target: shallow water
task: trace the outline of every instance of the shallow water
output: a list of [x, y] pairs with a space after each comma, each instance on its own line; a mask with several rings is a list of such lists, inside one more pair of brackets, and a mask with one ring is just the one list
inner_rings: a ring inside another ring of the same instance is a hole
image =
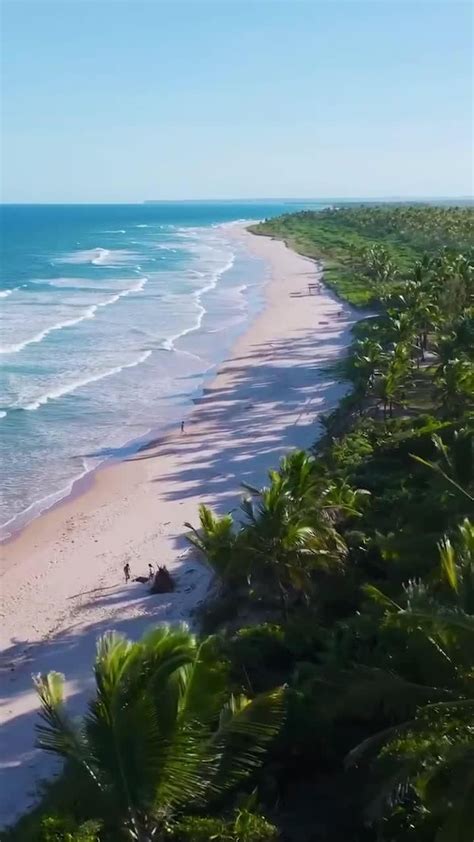
[[[2, 278], [0, 286], [0, 436], [2, 483], [0, 518], [5, 536], [66, 494], [77, 479], [111, 456], [120, 456], [123, 447], [181, 419], [203, 382], [261, 305], [261, 293], [266, 267], [228, 235], [231, 221], [258, 219], [297, 209], [298, 205], [281, 203], [164, 203], [147, 205], [3, 206], [1, 210], [2, 236]], [[301, 203], [300, 207], [317, 207], [316, 203]]]

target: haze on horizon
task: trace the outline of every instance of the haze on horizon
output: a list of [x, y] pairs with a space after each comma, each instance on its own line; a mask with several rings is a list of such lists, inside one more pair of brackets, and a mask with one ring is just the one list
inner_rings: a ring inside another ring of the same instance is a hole
[[2, 0], [3, 79], [2, 88], [2, 200], [6, 202], [134, 202], [153, 199], [307, 198], [464, 197], [472, 195], [472, 5], [464, 0], [332, 0], [226, 0], [159, 0]]

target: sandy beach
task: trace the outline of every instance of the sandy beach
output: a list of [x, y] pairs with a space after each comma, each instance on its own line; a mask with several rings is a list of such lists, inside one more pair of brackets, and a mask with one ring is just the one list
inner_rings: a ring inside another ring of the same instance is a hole
[[[151, 623], [188, 621], [193, 610], [205, 599], [211, 573], [192, 554], [183, 536], [185, 520], [197, 524], [197, 508], [201, 501], [222, 512], [238, 505], [241, 482], [263, 483], [267, 472], [289, 448], [309, 446], [319, 434], [318, 416], [331, 410], [346, 390], [330, 367], [348, 345], [355, 314], [323, 287], [318, 294], [308, 294], [308, 283], [318, 280], [320, 272], [315, 263], [292, 252], [282, 243], [249, 234], [242, 226], [235, 226], [232, 233], [267, 263], [269, 279], [265, 291], [266, 306], [241, 337], [187, 418], [184, 433], [177, 429], [124, 462], [99, 470], [89, 488], [32, 522], [17, 538], [1, 548], [1, 673], [0, 826], [10, 823], [34, 804], [39, 779], [52, 773], [55, 762], [33, 747], [37, 705], [30, 675], [54, 668], [68, 677], [68, 694], [76, 710], [82, 710], [90, 685], [96, 636], [112, 628], [136, 638]], [[148, 562], [166, 564], [178, 583], [172, 595], [151, 596], [140, 583], [124, 584], [122, 569], [128, 561], [133, 576], [147, 574]]]

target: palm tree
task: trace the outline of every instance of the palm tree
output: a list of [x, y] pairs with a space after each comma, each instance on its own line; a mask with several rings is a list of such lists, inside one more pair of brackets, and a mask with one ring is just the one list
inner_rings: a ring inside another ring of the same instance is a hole
[[260, 490], [249, 488], [254, 499], [248, 498], [244, 499], [241, 506], [244, 516], [244, 524], [242, 534], [242, 545], [248, 559], [249, 579], [256, 583], [262, 583], [279, 594], [284, 612], [286, 612], [289, 595], [292, 591], [301, 594], [307, 598], [311, 589], [313, 572], [317, 569], [330, 569], [340, 565], [346, 554], [347, 550], [344, 540], [335, 527], [329, 512], [330, 506], [324, 504], [323, 490], [326, 482], [314, 471], [314, 459], [303, 453], [295, 453], [283, 460], [281, 472], [270, 471], [270, 485]]
[[292, 591], [308, 599], [312, 590], [314, 574], [318, 570], [337, 570], [342, 564], [347, 552], [346, 543], [336, 527], [340, 520], [359, 516], [369, 493], [362, 489], [354, 489], [344, 480], [330, 481], [314, 458], [303, 451], [295, 451], [282, 459], [279, 471], [269, 471], [270, 485], [260, 490], [246, 485], [252, 496], [244, 500], [241, 507], [244, 514], [244, 522], [239, 545], [246, 557], [249, 580], [263, 585], [279, 594], [284, 612], [286, 612], [288, 599]]
[[[322, 469], [320, 463], [311, 455], [304, 451], [293, 451], [281, 459], [279, 471], [269, 471], [270, 487], [277, 489], [277, 497], [286, 498], [288, 507], [293, 509], [301, 516], [305, 514], [311, 517], [318, 517], [320, 512], [333, 523], [337, 520], [339, 515], [350, 516], [359, 516], [361, 507], [368, 492], [364, 490], [351, 488], [346, 481], [330, 480]], [[264, 490], [260, 490], [248, 485], [243, 485], [254, 497], [261, 498]]]
[[385, 608], [385, 625], [406, 632], [408, 648], [413, 635], [416, 653], [422, 639], [438, 658], [441, 668], [431, 687], [416, 685], [400, 676], [367, 669], [365, 676], [359, 676], [359, 694], [364, 691], [360, 683], [365, 680], [366, 704], [370, 708], [369, 698], [393, 698], [416, 710], [413, 718], [370, 737], [349, 753], [348, 764], [359, 764], [364, 757], [375, 757], [375, 769], [377, 776], [376, 796], [369, 809], [374, 820], [381, 818], [386, 808], [415, 794], [426, 812], [433, 816], [439, 829], [436, 839], [452, 842], [470, 842], [474, 832], [474, 677], [472, 671], [472, 654], [474, 647], [473, 587], [474, 583], [474, 526], [466, 519], [460, 527], [455, 549], [446, 536], [439, 545], [441, 579], [449, 588], [448, 601], [435, 600], [429, 588], [418, 582], [410, 583], [405, 589], [406, 605], [401, 607], [372, 586], [365, 589], [367, 593]]
[[278, 472], [269, 472], [270, 481], [278, 484], [281, 478], [282, 484], [293, 503], [300, 508], [304, 505], [313, 503], [321, 483], [321, 477], [317, 470], [316, 459], [304, 451], [293, 451], [282, 458]]
[[395, 347], [389, 359], [386, 369], [378, 379], [376, 383], [381, 400], [383, 404], [383, 416], [385, 421], [387, 417], [387, 409], [390, 419], [393, 415], [393, 405], [400, 399], [404, 385], [411, 367], [409, 348], [407, 344], [400, 342]]
[[376, 374], [383, 364], [384, 358], [384, 353], [381, 344], [373, 339], [368, 338], [355, 343], [351, 357], [351, 362], [356, 374], [356, 384], [361, 386], [364, 395], [373, 388]]
[[81, 723], [77, 724], [67, 715], [64, 702], [64, 677], [54, 672], [36, 677], [35, 682], [42, 706], [41, 723], [38, 727], [38, 746], [68, 760], [92, 781], [99, 798], [104, 824], [115, 832], [115, 836], [143, 842], [157, 839], [165, 822], [184, 810], [201, 808], [251, 774], [262, 762], [265, 750], [280, 728], [284, 707], [284, 691], [278, 689], [249, 701], [244, 696], [235, 697], [229, 694], [227, 668], [218, 656], [216, 638], [207, 638], [200, 645], [185, 627], [173, 630], [163, 626], [147, 634], [137, 643], [115, 633], [108, 633], [98, 641], [95, 674], [96, 692]]
[[352, 488], [347, 481], [345, 479], [338, 481], [326, 481], [325, 487], [320, 490], [320, 504], [333, 524], [349, 517], [360, 517], [370, 496], [370, 492], [366, 489]]
[[437, 284], [440, 307], [446, 322], [455, 321], [467, 308], [473, 304], [474, 290], [474, 268], [471, 261], [467, 255], [450, 253], [446, 249], [439, 257], [436, 263], [435, 283]]
[[335, 526], [338, 515], [350, 516], [359, 514], [356, 510], [364, 495], [344, 484], [330, 483], [321, 473], [314, 458], [303, 451], [295, 451], [282, 458], [279, 471], [269, 471], [270, 486], [260, 489], [244, 484], [249, 494], [241, 503], [242, 519], [235, 529], [232, 515], [217, 517], [205, 506], [200, 506], [200, 530], [186, 524], [193, 532], [187, 538], [204, 555], [225, 585], [234, 587], [245, 583], [253, 587], [266, 587], [266, 594], [278, 594], [285, 613], [290, 592], [308, 596], [314, 571], [340, 565], [347, 551], [345, 543]]
[[474, 363], [469, 360], [461, 359], [451, 359], [437, 372], [436, 381], [436, 390], [441, 406], [446, 413], [452, 416], [460, 416], [468, 405], [474, 403]]
[[387, 250], [382, 246], [374, 244], [364, 252], [365, 272], [366, 276], [371, 280], [376, 298], [380, 301], [386, 300], [390, 294], [390, 288], [398, 274], [398, 268], [390, 256]]
[[410, 309], [409, 311], [389, 310], [386, 327], [386, 335], [394, 345], [402, 343], [407, 344], [412, 344], [416, 334], [416, 328], [413, 313]]
[[471, 360], [472, 362], [474, 343], [474, 308], [464, 312], [461, 316], [449, 324], [448, 328], [445, 327], [443, 332], [438, 336], [435, 348], [438, 358], [439, 364], [436, 373], [442, 376], [445, 368], [451, 361], [458, 359], [465, 362]]
[[433, 281], [433, 263], [426, 254], [422, 261], [418, 261], [413, 268], [410, 278], [404, 283], [400, 290], [399, 301], [406, 314], [410, 318], [413, 328], [418, 335], [417, 346], [422, 360], [424, 359], [424, 353], [427, 349], [428, 339], [428, 333], [433, 330], [439, 319], [439, 309], [436, 302], [436, 287]]
[[238, 534], [234, 529], [234, 524], [232, 514], [227, 514], [220, 517], [215, 515], [206, 505], [200, 504], [199, 509], [200, 528], [198, 530], [186, 521], [184, 525], [191, 530], [191, 534], [186, 536], [188, 541], [201, 552], [221, 580], [229, 584], [238, 582], [245, 575], [239, 561], [236, 551]]

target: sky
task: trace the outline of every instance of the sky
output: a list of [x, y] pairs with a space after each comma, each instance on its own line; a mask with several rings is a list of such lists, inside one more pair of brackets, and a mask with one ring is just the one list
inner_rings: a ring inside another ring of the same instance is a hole
[[452, 197], [472, 194], [472, 106], [473, 4], [461, 0], [1, 0], [2, 75], [2, 201], [7, 202], [139, 202], [145, 199], [387, 197]]

